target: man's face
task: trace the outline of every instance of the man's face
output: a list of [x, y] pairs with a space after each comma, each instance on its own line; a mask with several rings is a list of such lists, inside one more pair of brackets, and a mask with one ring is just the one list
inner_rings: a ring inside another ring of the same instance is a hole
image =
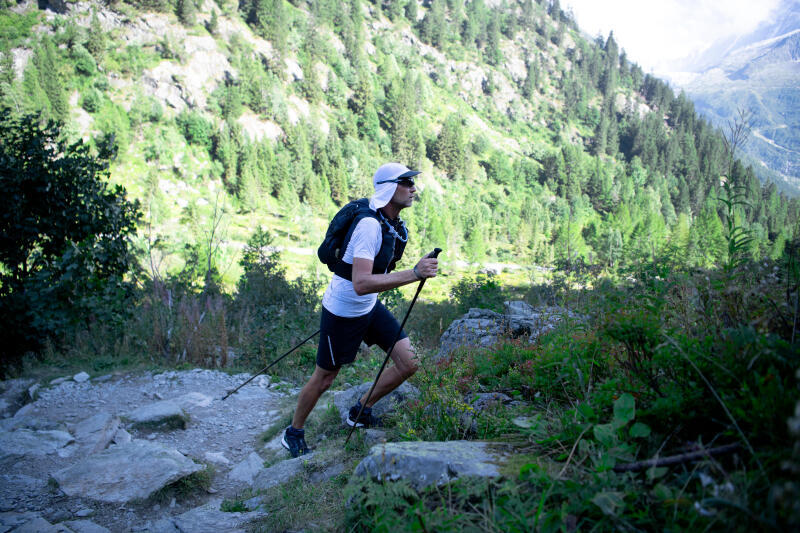
[[394, 194], [390, 202], [400, 209], [412, 206], [416, 193], [415, 183], [413, 179], [410, 180], [401, 180], [398, 184]]

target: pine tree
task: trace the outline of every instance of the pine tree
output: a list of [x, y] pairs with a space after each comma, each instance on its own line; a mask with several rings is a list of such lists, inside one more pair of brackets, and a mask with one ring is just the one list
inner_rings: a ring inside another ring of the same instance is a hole
[[207, 30], [211, 35], [216, 36], [218, 32], [219, 28], [218, 15], [216, 9], [212, 9], [212, 12], [209, 21], [207, 25]]
[[186, 26], [194, 26], [196, 23], [197, 8], [193, 0], [178, 0], [178, 17], [181, 23]]
[[107, 44], [107, 39], [99, 20], [96, 12], [94, 12], [90, 24], [86, 46], [87, 49], [95, 59], [99, 63], [104, 56]]

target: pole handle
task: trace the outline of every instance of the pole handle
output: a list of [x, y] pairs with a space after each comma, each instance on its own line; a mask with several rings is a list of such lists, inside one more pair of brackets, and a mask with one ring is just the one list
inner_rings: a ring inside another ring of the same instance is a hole
[[437, 247], [433, 250], [433, 251], [428, 254], [427, 257], [432, 258], [437, 258], [440, 253], [441, 253], [442, 249]]

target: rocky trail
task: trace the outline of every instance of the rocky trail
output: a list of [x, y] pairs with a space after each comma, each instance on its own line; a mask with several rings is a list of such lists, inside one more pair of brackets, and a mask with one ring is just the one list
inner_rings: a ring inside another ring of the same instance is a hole
[[[253, 472], [263, 468], [263, 461], [252, 455], [264, 446], [258, 436], [280, 419], [281, 409], [296, 392], [283, 383], [270, 383], [268, 376], [258, 378], [225, 401], [220, 400], [224, 393], [247, 379], [249, 375], [228, 375], [222, 372], [201, 369], [91, 378], [83, 373], [42, 386], [30, 380], [7, 380], [0, 403], [4, 417], [0, 424], [0, 531], [53, 531], [170, 531], [233, 530], [259, 513], [221, 513], [219, 503], [251, 485]], [[212, 474], [208, 490], [193, 491], [187, 499], [161, 489], [189, 475], [207, 475]], [[152, 496], [160, 491], [167, 499]]]

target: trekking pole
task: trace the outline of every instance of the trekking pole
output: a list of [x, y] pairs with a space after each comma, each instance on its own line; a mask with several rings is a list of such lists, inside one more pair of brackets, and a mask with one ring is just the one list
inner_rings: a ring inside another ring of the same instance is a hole
[[258, 376], [266, 372], [267, 370], [297, 349], [319, 333], [320, 331], [319, 329], [305, 339], [285, 353], [277, 359], [268, 365], [256, 374], [234, 389], [228, 392], [222, 399], [223, 401], [233, 394], [237, 392], [241, 388], [247, 384]]
[[[384, 360], [368, 393], [365, 402], [361, 403], [361, 407], [355, 421], [359, 420], [372, 394], [380, 376], [383, 371], [402, 332], [405, 324], [427, 278], [423, 278], [420, 282], [415, 294], [401, 324], [394, 341], [391, 346]], [[437, 247], [425, 257], [437, 258], [442, 249]], [[350, 430], [346, 439], [345, 444], [346, 446], [356, 426], [350, 426]]]

